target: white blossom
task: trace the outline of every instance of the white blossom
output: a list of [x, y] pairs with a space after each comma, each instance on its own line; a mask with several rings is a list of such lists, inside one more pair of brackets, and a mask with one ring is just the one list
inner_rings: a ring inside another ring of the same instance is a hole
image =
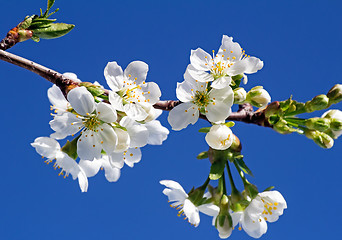
[[[212, 82], [211, 87], [220, 89], [229, 86], [232, 80], [231, 77], [241, 74], [248, 74], [255, 73], [263, 67], [263, 62], [259, 59], [255, 57], [251, 57], [245, 53], [237, 42], [233, 42], [233, 38], [223, 35], [222, 39], [222, 43], [219, 50], [216, 55], [213, 49], [213, 56], [212, 56], [200, 48], [191, 51], [190, 61], [191, 63], [186, 70], [196, 79], [202, 82]], [[245, 76], [245, 85], [248, 79]]]
[[219, 89], [208, 89], [207, 83], [200, 82], [194, 79], [187, 73], [184, 74], [185, 81], [181, 83], [177, 83], [177, 90], [176, 88], [177, 97], [182, 103], [178, 105], [169, 112], [168, 120], [173, 130], [180, 130], [187, 127], [190, 123], [194, 125], [197, 121], [200, 113], [205, 114], [209, 121], [215, 123], [224, 122], [231, 112], [231, 106], [233, 105], [234, 95], [232, 90], [229, 86]]
[[[322, 118], [336, 119], [340, 121], [342, 121], [342, 111], [336, 109], [332, 109], [325, 112], [322, 116]], [[331, 130], [333, 138], [337, 139], [338, 137], [342, 135], [342, 130]], [[332, 146], [334, 144], [331, 144], [331, 148]]]
[[57, 139], [62, 139], [69, 135], [73, 135], [82, 130], [77, 143], [77, 153], [80, 158], [91, 160], [95, 158], [100, 158], [102, 149], [103, 150], [108, 153], [114, 152], [117, 141], [117, 136], [113, 128], [110, 123], [115, 122], [117, 118], [116, 111], [108, 104], [102, 102], [98, 103], [95, 103], [94, 99], [90, 92], [89, 93], [85, 87], [80, 87], [73, 89], [66, 95], [73, 109], [76, 113], [68, 112], [61, 115], [57, 115], [50, 123], [51, 128], [56, 131], [56, 135], [51, 135]]
[[109, 100], [110, 102], [116, 110], [124, 112], [131, 118], [138, 121], [142, 121], [149, 117], [150, 107], [154, 104], [159, 101], [161, 94], [159, 87], [155, 82], [145, 82], [148, 70], [148, 66], [146, 63], [139, 61], [132, 61], [127, 67], [124, 72], [117, 62], [109, 62], [105, 68], [104, 73], [107, 83], [111, 89], [109, 96]]
[[70, 173], [75, 181], [77, 177], [79, 184], [80, 188], [82, 192], [86, 192], [88, 188], [88, 182], [87, 177], [84, 171], [80, 165], [74, 160], [61, 150], [59, 143], [55, 140], [51, 138], [47, 137], [37, 137], [31, 145], [36, 149], [37, 153], [41, 155], [42, 157], [46, 157], [47, 159], [45, 162], [48, 164], [55, 159], [54, 168], [56, 169], [60, 167], [61, 171], [58, 175], [64, 175], [66, 178]]

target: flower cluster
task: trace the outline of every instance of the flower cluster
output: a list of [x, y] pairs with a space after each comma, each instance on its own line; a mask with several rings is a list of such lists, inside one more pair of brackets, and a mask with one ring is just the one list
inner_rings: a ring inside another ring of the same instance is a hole
[[[107, 180], [111, 182], [117, 181], [120, 176], [120, 170], [125, 164], [132, 167], [141, 160], [141, 148], [148, 144], [159, 145], [167, 138], [169, 131], [156, 119], [163, 111], [154, 109], [152, 105], [159, 100], [160, 92], [158, 85], [154, 83], [145, 83], [148, 67], [146, 63], [136, 61], [129, 64], [125, 72], [114, 62], [109, 63], [104, 71], [107, 82], [112, 90], [105, 96], [103, 87], [97, 84], [81, 83], [75, 74], [67, 73], [66, 77], [80, 83], [80, 87], [73, 88], [67, 94], [66, 99], [59, 88], [55, 85], [48, 90], [48, 96], [51, 103], [51, 108], [54, 112], [50, 125], [54, 132], [48, 137], [39, 137], [31, 144], [41, 156], [47, 157], [46, 163], [56, 160], [54, 167], [62, 169], [60, 175], [68, 176], [70, 173], [74, 179], [78, 178], [82, 192], [87, 190], [88, 183], [87, 178], [96, 175], [100, 169], [104, 169]], [[61, 148], [57, 140], [62, 140], [68, 137], [75, 137]], [[94, 88], [98, 94], [94, 94]]]
[[234, 197], [223, 194], [215, 189], [211, 188], [211, 192], [205, 192], [199, 188], [194, 191], [193, 189], [188, 195], [184, 190], [180, 184], [171, 180], [164, 180], [159, 183], [167, 187], [162, 191], [168, 198], [172, 208], [179, 210], [178, 216], [184, 215], [191, 225], [197, 227], [200, 222], [200, 212], [213, 218], [212, 224], [216, 227], [219, 233], [219, 237], [223, 239], [228, 238], [231, 234], [233, 229], [238, 226], [239, 231], [243, 229], [250, 237], [259, 238], [267, 232], [267, 222], [275, 222], [287, 207], [286, 201], [278, 191], [266, 191], [259, 193], [252, 199], [248, 196], [238, 202], [234, 202]]
[[233, 42], [233, 38], [224, 35], [222, 39], [222, 43], [217, 53], [213, 50], [213, 55], [209, 54], [200, 48], [191, 51], [190, 62], [184, 75], [184, 82], [178, 83], [176, 91], [177, 97], [182, 103], [171, 110], [169, 115], [168, 120], [173, 130], [181, 130], [187, 127], [190, 123], [195, 125], [200, 115], [204, 115], [214, 126], [206, 138], [208, 145], [214, 149], [223, 150], [229, 148], [232, 142], [230, 137], [232, 133], [224, 127], [224, 123], [231, 113], [231, 108], [234, 102], [239, 104], [249, 102], [255, 106], [260, 107], [264, 107], [271, 100], [269, 95], [262, 87], [254, 88], [247, 94], [245, 90], [239, 86], [243, 77], [245, 85], [247, 82], [247, 74], [255, 73], [263, 67], [263, 62], [257, 58], [248, 56], [238, 43]]

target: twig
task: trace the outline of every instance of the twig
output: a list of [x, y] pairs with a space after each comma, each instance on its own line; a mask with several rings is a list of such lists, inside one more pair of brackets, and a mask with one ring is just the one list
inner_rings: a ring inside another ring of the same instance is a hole
[[[41, 65], [29, 60], [7, 52], [0, 49], [0, 59], [28, 70], [39, 75], [52, 83], [57, 85], [62, 91], [65, 96], [70, 89], [75, 87], [79, 85], [79, 83], [65, 77], [60, 73]], [[241, 104], [237, 112], [232, 112], [227, 120], [233, 121], [237, 121], [254, 124], [261, 126], [268, 127], [272, 127], [265, 116], [265, 109], [263, 110], [254, 112], [253, 107], [249, 104]], [[166, 101], [160, 101], [153, 105], [155, 109], [160, 109], [165, 111], [169, 111], [183, 102], [171, 100]], [[200, 118], [204, 119], [208, 121], [205, 115], [200, 115]], [[106, 90], [104, 94], [108, 94], [108, 90]]]

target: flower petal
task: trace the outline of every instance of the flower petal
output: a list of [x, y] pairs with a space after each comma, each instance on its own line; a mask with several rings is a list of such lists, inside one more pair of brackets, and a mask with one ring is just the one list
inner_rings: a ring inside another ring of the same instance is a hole
[[127, 151], [123, 152], [124, 156], [123, 157], [125, 163], [130, 167], [134, 167], [134, 164], [140, 162], [142, 154], [140, 148], [129, 148]]
[[133, 119], [137, 121], [143, 121], [148, 115], [144, 108], [138, 103], [129, 103], [125, 105], [124, 106], [124, 111], [127, 115], [128, 116]]
[[120, 169], [112, 166], [111, 165], [109, 161], [108, 156], [103, 156], [102, 159], [102, 165], [105, 171], [105, 175], [106, 179], [110, 182], [117, 182], [120, 177], [121, 172]]
[[[187, 81], [183, 81], [182, 83], [177, 83], [176, 94], [178, 99], [182, 102], [188, 102], [192, 101], [192, 100], [195, 95], [194, 88], [192, 84]], [[196, 88], [195, 90], [197, 90]]]
[[98, 158], [97, 160], [96, 158], [91, 161], [92, 160], [80, 160], [79, 165], [83, 170], [85, 174], [87, 177], [91, 177], [95, 176], [98, 172], [102, 165], [102, 163]]
[[108, 62], [104, 70], [104, 75], [106, 79], [108, 86], [114, 91], [118, 91], [122, 89], [123, 88], [123, 84], [124, 78], [122, 68], [117, 64], [118, 63], [114, 61], [112, 62]]
[[77, 144], [77, 153], [80, 158], [84, 160], [92, 160], [95, 158], [100, 158], [101, 156], [102, 145], [99, 141], [97, 137], [97, 134], [93, 134], [96, 133], [90, 130], [85, 130], [82, 134], [80, 138], [78, 139]]
[[169, 133], [169, 130], [161, 125], [161, 124], [158, 120], [154, 120], [145, 124], [146, 129], [147, 128], [149, 135], [148, 134], [147, 144], [154, 145], [161, 145], [163, 141], [165, 141], [166, 140]]
[[172, 129], [177, 131], [187, 127], [190, 123], [194, 125], [197, 121], [199, 116], [199, 112], [197, 106], [191, 102], [185, 102], [187, 103], [182, 103], [171, 110], [168, 117], [168, 121], [171, 125]]
[[119, 111], [124, 111], [123, 105], [123, 101], [121, 97], [116, 93], [112, 91], [109, 91], [109, 101], [114, 109], [118, 110]]
[[64, 114], [55, 116], [55, 118], [49, 122], [50, 126], [57, 133], [55, 136], [56, 139], [62, 139], [66, 137], [67, 136], [72, 135], [78, 132], [83, 126], [81, 119], [79, 119], [73, 114], [69, 112], [65, 112]]
[[157, 84], [153, 82], [150, 82], [140, 85], [141, 86], [141, 90], [144, 92], [144, 96], [147, 102], [153, 105], [154, 104], [159, 101], [159, 100], [161, 96], [161, 92], [159, 87], [158, 84]]
[[200, 48], [195, 49], [197, 50], [191, 50], [190, 60], [191, 64], [195, 69], [203, 71], [209, 71], [210, 69], [208, 63], [212, 59], [211, 55], [206, 52], [202, 49]]
[[55, 85], [52, 86], [52, 87], [48, 89], [48, 97], [50, 102], [57, 111], [66, 111], [69, 105], [68, 101], [65, 98], [60, 88]]
[[247, 57], [240, 61], [235, 63], [229, 70], [229, 75], [234, 76], [240, 74], [246, 73], [249, 74], [254, 73], [261, 69], [263, 66], [263, 61], [255, 57]]
[[190, 64], [187, 68], [186, 71], [192, 78], [200, 82], [207, 82], [214, 81], [214, 79], [213, 75], [205, 71], [198, 70], [196, 69]]
[[94, 98], [90, 92], [84, 87], [78, 87], [73, 89], [68, 93], [67, 97], [73, 109], [79, 114], [85, 116], [88, 114], [92, 113], [95, 109], [95, 103]]
[[210, 122], [216, 123], [220, 123], [225, 121], [227, 117], [231, 114], [231, 105], [229, 100], [225, 101], [216, 101], [208, 104], [207, 109], [206, 107], [207, 113], [206, 111], [206, 116]]
[[212, 82], [211, 87], [215, 89], [220, 89], [225, 88], [230, 86], [231, 80], [232, 80], [230, 76], [223, 76], [217, 79]]
[[105, 122], [110, 123], [115, 122], [117, 119], [117, 114], [115, 110], [111, 105], [106, 103], [101, 102], [97, 104], [97, 114], [99, 119]]
[[115, 150], [118, 139], [118, 138], [114, 130], [110, 125], [106, 124], [102, 124], [98, 132], [94, 133], [94, 135], [97, 135], [97, 138], [99, 142], [104, 150], [108, 154], [114, 151]]
[[55, 140], [51, 138], [47, 137], [39, 137], [34, 140], [34, 142], [30, 144], [36, 149], [37, 153], [44, 157], [51, 159], [55, 158], [58, 151], [60, 151], [61, 148], [58, 142]]
[[188, 199], [185, 199], [183, 209], [185, 215], [188, 219], [188, 221], [196, 227], [198, 226], [200, 222], [199, 211], [197, 207]]
[[233, 42], [233, 38], [223, 34], [222, 41], [220, 48], [218, 52], [218, 55], [224, 55], [225, 59], [229, 57], [230, 60], [232, 60], [234, 56], [238, 61], [240, 59], [242, 54], [242, 50], [239, 44], [240, 43]]
[[129, 79], [133, 80], [138, 84], [139, 84], [146, 80], [148, 69], [148, 65], [145, 63], [141, 61], [134, 61], [130, 63], [125, 70], [124, 75]]

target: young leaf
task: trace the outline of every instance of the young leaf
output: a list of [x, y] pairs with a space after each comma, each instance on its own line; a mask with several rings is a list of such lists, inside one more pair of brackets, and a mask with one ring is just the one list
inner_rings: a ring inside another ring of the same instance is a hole
[[223, 175], [225, 167], [225, 161], [216, 161], [218, 162], [214, 162], [211, 167], [209, 177], [212, 180], [216, 180], [218, 179]]
[[200, 131], [198, 132], [207, 133], [210, 131], [210, 127], [205, 127], [198, 130]]
[[48, 27], [46, 28], [36, 29], [33, 31], [34, 35], [40, 38], [45, 39], [51, 39], [61, 37], [68, 33], [69, 32], [74, 28], [74, 25], [70, 24], [60, 23], [53, 23]]

